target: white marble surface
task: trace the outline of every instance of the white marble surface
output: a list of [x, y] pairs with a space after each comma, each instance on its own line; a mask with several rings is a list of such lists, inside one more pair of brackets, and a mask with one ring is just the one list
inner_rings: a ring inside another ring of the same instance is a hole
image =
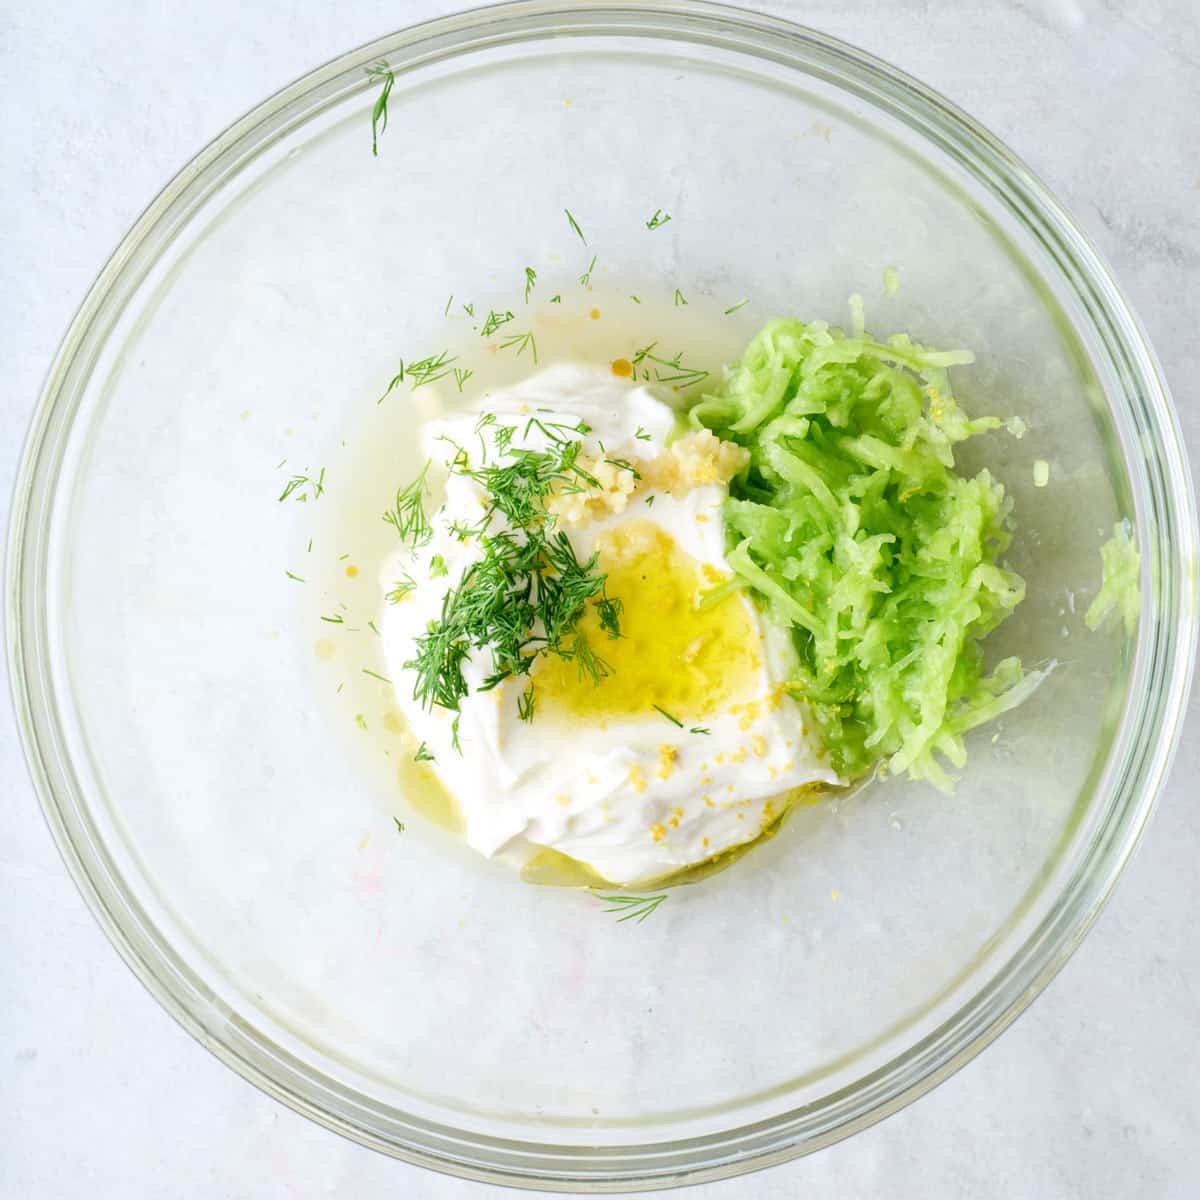
[[[1117, 895], [1078, 954], [1027, 1014], [980, 1058], [925, 1099], [857, 1138], [798, 1163], [691, 1193], [723, 1198], [816, 1196], [1112, 1198], [1200, 1195], [1200, 943], [1194, 919], [1194, 882], [1200, 855], [1200, 705], [1195, 702], [1169, 790]], [[503, 1193], [399, 1165], [335, 1137], [260, 1095], [183, 1034], [126, 970], [98, 930], [60, 864], [28, 783], [5, 692], [0, 708], [0, 793], [6, 801], [0, 835], [0, 1195], [6, 1197], [371, 1197], [442, 1198]], [[5, 0], [0, 7], [0, 355], [0, 505], [5, 507], [28, 415], [57, 341], [109, 250], [162, 183], [212, 136], [269, 92], [346, 47], [455, 6], [442, 0], [260, 0], [252, 4], [220, 0]], [[959, 102], [1017, 149], [1067, 203], [1104, 253], [1148, 327], [1175, 391], [1194, 465], [1200, 461], [1200, 307], [1200, 9], [1194, 0], [783, 0], [763, 6], [846, 38], [896, 62]]]

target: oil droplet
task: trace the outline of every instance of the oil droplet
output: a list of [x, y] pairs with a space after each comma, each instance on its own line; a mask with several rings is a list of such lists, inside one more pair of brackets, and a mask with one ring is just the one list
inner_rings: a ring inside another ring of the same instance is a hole
[[592, 320], [596, 320], [600, 319], [601, 311], [597, 308], [593, 308], [590, 312], [590, 317]]
[[404, 732], [405, 726], [401, 716], [394, 710], [389, 710], [384, 715], [382, 719], [383, 727], [390, 733], [398, 735]]
[[317, 641], [314, 646], [314, 652], [317, 658], [323, 661], [328, 661], [332, 659], [336, 652], [336, 644], [332, 639], [322, 638]]
[[352, 564], [348, 564], [345, 569], [345, 573], [347, 577], [354, 578], [359, 574], [359, 570], [357, 566]]
[[621, 378], [630, 378], [633, 374], [633, 365], [628, 359], [622, 358], [617, 358], [612, 361], [611, 366], [612, 373]]

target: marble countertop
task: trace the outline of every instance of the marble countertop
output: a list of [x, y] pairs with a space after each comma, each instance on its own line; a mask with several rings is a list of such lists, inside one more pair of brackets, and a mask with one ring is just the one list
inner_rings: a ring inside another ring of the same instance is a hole
[[[1200, 701], [1194, 698], [1173, 776], [1146, 837], [1111, 903], [1084, 945], [1027, 1014], [979, 1058], [918, 1103], [847, 1143], [749, 1178], [697, 1188], [691, 1195], [760, 1200], [795, 1196], [1167, 1198], [1200, 1195], [1200, 945], [1192, 911], [1200, 832], [1194, 782], [1200, 775]], [[0, 1019], [5, 1074], [0, 1096], [0, 1197], [356, 1197], [443, 1198], [506, 1193], [411, 1168], [366, 1151], [300, 1118], [243, 1082], [183, 1033], [125, 968], [97, 928], [59, 861], [28, 782], [6, 691], [0, 701], [0, 792], [7, 801], [0, 839]], [[0, 242], [0, 354], [6, 377], [0, 396], [0, 508], [6, 508], [28, 415], [58, 341], [107, 253], [159, 187], [210, 138], [268, 93], [344, 48], [458, 6], [438, 0], [345, 0], [337, 5], [289, 0], [195, 4], [164, 0], [8, 0], [0, 9]], [[885, 57], [944, 92], [1014, 147], [1062, 198], [1109, 261], [1150, 333], [1176, 397], [1193, 464], [1200, 462], [1200, 338], [1200, 10], [1192, 0], [783, 0], [756, 6], [810, 24]]]

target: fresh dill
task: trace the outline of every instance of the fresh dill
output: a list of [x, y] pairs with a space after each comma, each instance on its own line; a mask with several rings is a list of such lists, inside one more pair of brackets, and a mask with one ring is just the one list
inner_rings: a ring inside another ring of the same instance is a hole
[[311, 554], [313, 543], [313, 539], [310, 538], [307, 544], [307, 552]]
[[554, 304], [561, 304], [562, 302], [560, 294], [557, 294], [550, 299], [549, 303]]
[[385, 594], [385, 600], [392, 605], [399, 603], [417, 587], [416, 581], [406, 574], [393, 585], [392, 589]]
[[450, 373], [450, 364], [457, 360], [457, 356], [450, 355], [448, 351], [444, 350], [435, 356], [429, 356], [408, 365], [407, 376], [412, 381], [412, 390], [438, 381]]
[[381, 633], [373, 619], [367, 622], [368, 627], [375, 636], [381, 636]]
[[388, 678], [370, 669], [364, 667], [361, 669], [363, 674], [389, 685], [393, 682]]
[[378, 157], [378, 139], [386, 130], [388, 122], [388, 103], [395, 80], [394, 73], [386, 61], [381, 61], [366, 68], [366, 74], [370, 80], [381, 82], [382, 87], [373, 107], [371, 120], [372, 130], [372, 155]]
[[422, 741], [413, 756], [413, 762], [435, 762], [436, 758], [429, 750], [426, 743]]
[[475, 314], [475, 306], [473, 302], [471, 303], [464, 303], [462, 307], [464, 311], [469, 317], [473, 318]]
[[645, 431], [643, 427], [639, 425], [634, 435], [637, 440], [651, 441], [652, 437], [649, 433]]
[[480, 336], [486, 338], [491, 336], [496, 330], [514, 319], [514, 313], [510, 311], [498, 313], [491, 309], [480, 331]]
[[534, 686], [531, 681], [518, 698], [518, 715], [520, 720], [527, 722], [532, 721], [536, 708], [536, 694]]
[[569, 209], [563, 209], [571, 228], [586, 246], [587, 240], [581, 228]]
[[689, 729], [689, 733], [696, 735], [711, 735], [711, 728], [694, 726]]
[[[474, 466], [461, 451], [449, 464], [450, 471], [473, 480], [486, 495], [485, 508], [477, 525], [458, 530], [459, 537], [474, 537], [483, 554], [466, 568], [457, 584], [443, 596], [440, 614], [416, 640], [413, 659], [404, 665], [414, 673], [413, 698], [428, 707], [439, 706], [456, 712], [470, 689], [462, 667], [475, 650], [487, 650], [491, 665], [479, 688], [488, 691], [510, 678], [528, 678], [537, 659], [545, 654], [574, 662], [582, 677], [598, 682], [612, 671], [577, 627], [583, 615], [594, 606], [602, 629], [611, 639], [620, 636], [620, 603], [606, 593], [606, 576], [597, 569], [598, 555], [580, 561], [568, 536], [556, 528], [546, 505], [559, 490], [593, 478], [577, 462], [583, 446], [577, 435], [589, 429], [583, 421], [572, 426], [531, 415], [525, 434], [536, 428], [546, 438], [547, 448], [539, 450], [512, 446], [514, 430], [484, 416], [475, 430], [480, 436], [487, 427], [498, 456]], [[528, 687], [518, 700], [518, 713], [524, 721], [532, 718], [535, 702]]]
[[628, 460], [606, 457], [603, 461], [615, 467], [620, 470], [629, 472], [634, 480], [640, 480], [642, 477], [640, 473]]
[[519, 334], [514, 334], [507, 337], [500, 343], [500, 350], [515, 348], [518, 357], [528, 349], [532, 352], [532, 358], [535, 365], [539, 363], [536, 341], [532, 331]]
[[631, 360], [635, 371], [640, 366], [643, 370], [643, 379], [651, 380], [651, 368], [643, 365], [647, 363], [653, 364], [653, 377], [655, 382], [677, 384], [682, 387], [690, 386], [699, 382], [708, 377], [708, 371], [685, 366], [682, 361], [683, 352], [678, 352], [672, 359], [666, 359], [654, 353], [658, 343], [653, 343], [636, 351]]
[[333, 624], [341, 625], [345, 625], [345, 619], [343, 615], [339, 613], [327, 616], [325, 615], [319, 616], [321, 621]]
[[444, 316], [448, 316], [452, 304], [454, 299], [454, 294], [451, 293], [444, 307]]
[[405, 368], [403, 360], [401, 360], [399, 372], [391, 378], [385, 390], [376, 401], [377, 405], [382, 404], [383, 400], [395, 390], [403, 384], [405, 377]]
[[724, 315], [730, 315], [745, 306], [748, 302], [748, 298], [743, 298], [724, 310]]
[[679, 728], [684, 728], [683, 723], [667, 711], [656, 704], [652, 705], [655, 710], [672, 724]]
[[453, 372], [458, 392], [461, 393], [466, 382], [473, 376], [474, 372], [472, 369], [454, 368]]
[[448, 567], [443, 555], [436, 553], [430, 557], [429, 568], [429, 572], [430, 578], [445, 577], [448, 573]]
[[663, 893], [652, 896], [640, 896], [623, 893], [603, 894], [593, 893], [597, 899], [610, 906], [603, 910], [607, 913], [622, 913], [617, 919], [618, 923], [630, 920], [641, 923], [667, 899], [667, 894]]
[[647, 229], [652, 231], [666, 224], [672, 219], [670, 213], [665, 213], [660, 209], [656, 209], [655, 212], [645, 223]]
[[403, 834], [405, 831], [405, 827], [404, 823], [394, 816], [393, 819], [398, 833]]
[[459, 732], [461, 716], [457, 712], [451, 723], [451, 741], [452, 747], [461, 757], [462, 751], [459, 739]]
[[282, 503], [292, 497], [299, 502], [306, 502], [311, 498], [315, 502], [324, 492], [325, 469], [322, 467], [315, 478], [306, 473], [293, 475], [287, 482], [278, 498], [278, 502]]
[[287, 578], [300, 583], [306, 583], [305, 579], [293, 573], [289, 570], [285, 570], [285, 574]]
[[525, 304], [528, 304], [531, 292], [536, 284], [537, 274], [534, 268], [527, 266], [524, 269], [525, 278], [524, 293]]
[[402, 542], [414, 547], [426, 544], [432, 536], [432, 528], [424, 509], [424, 498], [427, 493], [426, 477], [431, 463], [427, 461], [418, 476], [410, 483], [397, 491], [393, 507], [383, 514], [383, 520], [393, 526]]
[[590, 283], [591, 275], [597, 263], [597, 256], [593, 255], [586, 270], [579, 278], [579, 283], [586, 288]]
[[361, 729], [365, 731], [368, 729], [368, 724], [363, 713], [356, 713], [354, 719], [357, 726]]
[[689, 303], [680, 289], [676, 287], [674, 295], [674, 307], [685, 306]]
[[648, 494], [645, 498], [645, 504], [648, 506], [652, 506], [654, 502], [655, 498], [655, 494]]

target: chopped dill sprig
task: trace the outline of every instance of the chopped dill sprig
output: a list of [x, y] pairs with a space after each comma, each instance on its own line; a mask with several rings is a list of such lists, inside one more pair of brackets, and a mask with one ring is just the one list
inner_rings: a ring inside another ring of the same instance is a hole
[[536, 710], [536, 694], [534, 686], [531, 681], [518, 698], [518, 716], [520, 720], [527, 722], [532, 721]]
[[464, 303], [462, 307], [464, 311], [468, 316], [473, 318], [475, 314], [475, 306], [473, 302], [471, 303]]
[[649, 433], [645, 431], [643, 427], [639, 425], [634, 435], [637, 440], [651, 441], [652, 437]]
[[642, 300], [636, 295], [630, 293], [630, 299], [635, 303], [640, 305]]
[[656, 229], [667, 223], [672, 219], [670, 213], [665, 213], [660, 209], [656, 209], [654, 214], [645, 222], [646, 228], [651, 231]]
[[689, 303], [680, 289], [676, 287], [674, 295], [674, 307], [685, 306]]
[[656, 704], [652, 705], [655, 710], [672, 724], [679, 728], [684, 728], [684, 724], [668, 712]]
[[[597, 569], [597, 554], [581, 562], [567, 534], [556, 528], [546, 506], [557, 490], [591, 478], [578, 464], [586, 422], [570, 426], [531, 415], [525, 433], [537, 428], [549, 445], [541, 450], [512, 446], [513, 430], [485, 414], [476, 426], [478, 436], [488, 427], [499, 457], [473, 466], [461, 449], [449, 465], [451, 471], [474, 481], [486, 495], [486, 506], [478, 525], [460, 530], [458, 536], [475, 538], [482, 552], [443, 597], [440, 614], [416, 640], [413, 659], [404, 665], [414, 673], [413, 698], [428, 707], [439, 706], [456, 712], [470, 689], [462, 667], [477, 649], [490, 654], [490, 667], [479, 688], [489, 691], [510, 677], [528, 677], [536, 660], [545, 654], [574, 662], [582, 677], [598, 682], [612, 671], [577, 628], [588, 607], [595, 607], [601, 628], [610, 638], [620, 636], [620, 603], [606, 593], [606, 576]], [[535, 706], [529, 688], [517, 701], [521, 719], [531, 720]]]
[[307, 582], [304, 578], [300, 577], [289, 570], [285, 570], [285, 574], [287, 578], [297, 582], [303, 583]]
[[622, 893], [604, 894], [593, 893], [597, 899], [609, 905], [604, 911], [608, 913], [623, 913], [617, 918], [618, 923], [630, 920], [641, 923], [667, 899], [667, 894], [663, 893], [652, 896], [639, 896]]
[[561, 294], [557, 294], [550, 299], [549, 303], [554, 304], [562, 304]]
[[499, 313], [489, 309], [489, 313], [480, 331], [480, 336], [486, 338], [491, 336], [498, 328], [514, 319], [514, 313], [510, 311]]
[[445, 577], [448, 573], [448, 567], [443, 555], [436, 553], [430, 557], [429, 570], [429, 574], [431, 578]]
[[395, 80], [394, 73], [386, 61], [381, 61], [368, 67], [365, 72], [369, 79], [382, 82], [381, 90], [373, 107], [371, 120], [372, 130], [372, 155], [378, 157], [378, 139], [386, 130], [388, 122], [388, 103]]
[[418, 762], [435, 762], [436, 758], [429, 750], [426, 743], [422, 741], [413, 756], [413, 761]]
[[642, 477], [640, 473], [628, 460], [606, 457], [603, 461], [621, 470], [629, 472], [635, 480], [640, 480]]
[[458, 391], [461, 395], [465, 383], [473, 376], [474, 372], [472, 369], [454, 368], [453, 373]]
[[367, 622], [368, 627], [375, 636], [381, 636], [381, 633], [373, 619]]
[[514, 334], [505, 338], [500, 345], [501, 351], [516, 347], [516, 354], [518, 358], [527, 348], [531, 351], [534, 364], [537, 365], [539, 361], [535, 337], [531, 331], [520, 334]]
[[689, 729], [689, 733], [696, 735], [711, 735], [711, 728], [694, 726]]
[[444, 316], [448, 316], [452, 304], [454, 299], [454, 294], [451, 293], [444, 307]]
[[[673, 358], [667, 359], [653, 353], [658, 343], [652, 343], [636, 351], [631, 361], [635, 369], [647, 362], [654, 364], [653, 375], [655, 382], [676, 384], [685, 387], [698, 383], [708, 377], [708, 372], [702, 369], [688, 367], [682, 364], [682, 351], [677, 353]], [[643, 366], [643, 379], [651, 380], [651, 369]]]
[[730, 315], [745, 306], [748, 302], [748, 298], [744, 298], [724, 310], [724, 315]]
[[586, 270], [579, 278], [579, 283], [585, 287], [589, 285], [592, 272], [596, 266], [597, 256], [593, 255]]
[[426, 544], [432, 536], [433, 530], [424, 509], [424, 498], [427, 493], [426, 478], [430, 465], [428, 460], [418, 476], [408, 485], [398, 490], [393, 507], [383, 514], [383, 520], [394, 527], [401, 541], [414, 547]]
[[323, 615], [319, 617], [321, 621], [333, 624], [341, 625], [345, 625], [345, 618], [340, 612], [329, 616]]
[[365, 667], [361, 669], [362, 673], [386, 684], [391, 685], [392, 681], [387, 677], [372, 670]]
[[356, 713], [354, 719], [357, 726], [361, 729], [365, 731], [368, 729], [368, 724], [363, 713]]
[[306, 502], [311, 498], [315, 502], [324, 492], [325, 469], [322, 467], [315, 478], [306, 473], [293, 475], [286, 484], [278, 498], [278, 502], [283, 502], [294, 496], [297, 502]]
[[407, 377], [413, 381], [412, 390], [438, 381], [450, 373], [450, 364], [457, 361], [457, 356], [450, 355], [448, 351], [444, 350], [437, 355], [425, 358], [409, 364], [407, 368]]
[[586, 246], [587, 240], [581, 228], [569, 209], [563, 209], [571, 228]]
[[417, 585], [411, 576], [405, 575], [395, 583], [392, 589], [385, 594], [385, 600], [390, 604], [394, 605], [400, 602], [406, 596], [416, 589]]
[[398, 818], [394, 817], [393, 818], [398, 833], [403, 834], [405, 831], [405, 825]]
[[537, 276], [536, 270], [532, 267], [526, 266], [524, 270], [525, 277], [524, 294], [525, 303], [528, 304], [530, 294], [536, 284]]

